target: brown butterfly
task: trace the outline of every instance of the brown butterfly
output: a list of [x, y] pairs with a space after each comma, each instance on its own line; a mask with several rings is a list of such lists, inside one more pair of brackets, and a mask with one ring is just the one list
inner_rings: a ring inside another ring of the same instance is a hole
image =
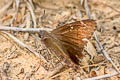
[[85, 39], [90, 39], [92, 35], [96, 28], [96, 24], [95, 20], [89, 19], [86, 20], [78, 21], [67, 24], [66, 24], [55, 29], [49, 33], [50, 32], [44, 31], [40, 31], [40, 36], [42, 40], [42, 41], [49, 50], [51, 53], [55, 53], [66, 58], [76, 64], [79, 64], [79, 58], [81, 58], [83, 54], [82, 53], [83, 49], [86, 44], [86, 41], [83, 39], [87, 38]]

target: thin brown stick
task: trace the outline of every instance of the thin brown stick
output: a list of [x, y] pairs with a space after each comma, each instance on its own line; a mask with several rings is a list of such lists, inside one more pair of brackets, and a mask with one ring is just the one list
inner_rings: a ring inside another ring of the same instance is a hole
[[80, 67], [80, 69], [92, 67], [95, 67], [100, 65], [104, 65], [106, 64], [102, 62], [102, 63], [93, 64], [89, 65], [87, 65]]
[[80, 4], [83, 5], [84, 1], [85, 0], [80, 0]]
[[86, 2], [84, 3], [85, 9], [89, 19], [91, 19], [90, 8], [89, 10], [88, 1], [87, 0], [83, 0]]
[[16, 4], [17, 12], [20, 4], [20, 0], [16, 0]]
[[29, 0], [30, 6], [31, 4], [32, 9], [34, 9], [33, 0]]
[[35, 15], [31, 5], [29, 2], [27, 2], [28, 8], [30, 11], [34, 25], [34, 28], [36, 28], [37, 24]]
[[4, 31], [1, 31], [6, 34], [11, 38], [22, 47], [24, 47], [33, 53], [35, 54], [33, 55], [35, 55], [45, 62], [47, 62], [44, 58], [43, 56], [42, 56], [34, 50], [29, 46], [25, 44], [15, 37], [9, 33]]
[[69, 72], [73, 69], [71, 68], [66, 69], [68, 70], [64, 70], [64, 71], [57, 74], [53, 76], [51, 76], [51, 79], [55, 79], [54, 78], [63, 74], [67, 72]]
[[45, 76], [44, 74], [44, 78], [43, 76], [41, 80], [47, 80], [57, 73], [57, 72], [61, 71], [59, 70], [61, 69], [65, 66], [64, 62], [61, 63], [64, 65], [60, 65], [53, 70], [54, 71], [49, 71]]
[[118, 72], [115, 72], [111, 74], [107, 74], [95, 77], [84, 79], [82, 80], [96, 80], [106, 78], [114, 76], [118, 74]]

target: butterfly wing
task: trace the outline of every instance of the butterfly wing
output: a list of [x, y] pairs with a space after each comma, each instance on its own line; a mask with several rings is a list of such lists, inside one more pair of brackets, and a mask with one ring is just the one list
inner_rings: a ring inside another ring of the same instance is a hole
[[[50, 33], [49, 33], [45, 31], [41, 31], [40, 34], [41, 40], [42, 38], [42, 43], [44, 44], [47, 49], [49, 53], [52, 53], [49, 55], [53, 55], [55, 59], [55, 56], [56, 58], [56, 60], [52, 58], [52, 62], [55, 61], [53, 62], [57, 63], [55, 65], [59, 64], [58, 63], [58, 62], [55, 62], [57, 60], [57, 61], [61, 62], [63, 60], [68, 62], [68, 64], [72, 62], [71, 61], [67, 55], [66, 55], [64, 50], [62, 49], [61, 44], [57, 38], [56, 40], [56, 37]], [[42, 36], [42, 37], [41, 38], [41, 36]], [[51, 61], [50, 60], [50, 62], [51, 62]]]
[[82, 40], [86, 38], [87, 39], [89, 39], [92, 35], [95, 30], [95, 28], [96, 24], [94, 20], [92, 20], [88, 19], [88, 20], [79, 21], [64, 25], [58, 28], [57, 28], [50, 33], [52, 34], [59, 40], [60, 40], [61, 45], [62, 43], [62, 48], [65, 52], [71, 59], [74, 63], [78, 64], [79, 58], [82, 57], [82, 51], [84, 47], [85, 44], [86, 46], [86, 41]]

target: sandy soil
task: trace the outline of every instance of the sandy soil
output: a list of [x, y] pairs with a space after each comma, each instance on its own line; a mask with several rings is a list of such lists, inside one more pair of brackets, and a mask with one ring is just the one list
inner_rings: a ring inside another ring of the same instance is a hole
[[[47, 61], [46, 63], [36, 56], [31, 52], [27, 49], [17, 43], [7, 35], [1, 31], [0, 34], [0, 80], [83, 80], [83, 79], [97, 76], [115, 72], [115, 70], [112, 65], [104, 56], [100, 50], [95, 39], [93, 38], [90, 43], [93, 43], [90, 46], [92, 45], [92, 49], [94, 54], [91, 54], [84, 50], [84, 57], [81, 59], [80, 68], [78, 72], [71, 68], [64, 68], [64, 70], [58, 71], [61, 73], [56, 74], [51, 77], [48, 77], [56, 71], [58, 67], [60, 67], [62, 60], [57, 60], [56, 56], [55, 58], [55, 53], [53, 54], [47, 52], [47, 50], [43, 50], [43, 46], [41, 49], [41, 41], [35, 39], [39, 38], [37, 33], [33, 35], [33, 34], [25, 32], [19, 32], [7, 31], [10, 33], [20, 40], [26, 44], [31, 47], [45, 58]], [[109, 54], [113, 61], [116, 66], [120, 69], [120, 16], [120, 1], [118, 0], [88, 0], [89, 5], [92, 18], [96, 20], [97, 24], [97, 28], [96, 32], [104, 48], [108, 54]], [[86, 14], [85, 9], [80, 4], [80, 0], [33, 0], [33, 8], [35, 15], [36, 19], [36, 27], [38, 28], [42, 26], [49, 27], [54, 29], [55, 28], [59, 25], [64, 25], [62, 24], [73, 22], [73, 21], [87, 19], [88, 17]], [[16, 26], [26, 28], [24, 27], [30, 28], [35, 27], [35, 23], [31, 20], [34, 18], [32, 18], [28, 3], [32, 0], [21, 0], [17, 9], [16, 1], [14, 0], [0, 0], [0, 25], [12, 26]], [[100, 79], [103, 80], [118, 80], [120, 79], [120, 75], [116, 75], [118, 76], [114, 76], [104, 79]], [[90, 58], [93, 57], [93, 59]]]

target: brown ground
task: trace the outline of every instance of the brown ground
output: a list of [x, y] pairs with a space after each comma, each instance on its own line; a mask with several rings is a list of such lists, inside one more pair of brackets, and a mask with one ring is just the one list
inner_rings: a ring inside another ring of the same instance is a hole
[[[53, 54], [46, 53], [46, 55], [41, 53], [47, 60], [50, 65], [46, 64], [45, 66], [44, 62], [27, 49], [18, 45], [18, 44], [8, 36], [2, 32], [0, 32], [0, 80], [40, 80], [44, 79], [55, 80], [80, 80], [96, 76], [103, 75], [107, 73], [111, 73], [115, 72], [114, 68], [113, 68], [111, 63], [107, 61], [105, 57], [102, 55], [95, 40], [91, 41], [94, 46], [92, 50], [95, 54], [91, 54], [89, 53], [85, 55], [80, 64], [81, 64], [79, 72], [74, 71], [72, 68], [68, 68], [64, 70], [60, 73], [56, 75], [52, 76], [52, 78], [46, 78], [51, 74], [50, 71], [54, 71], [56, 66], [57, 68], [60, 64], [57, 65], [53, 63], [55, 63], [54, 56]], [[120, 69], [120, 9], [120, 1], [118, 0], [88, 0], [92, 18], [96, 20], [97, 24], [97, 28], [96, 32], [104, 48], [110, 56], [118, 68]], [[52, 28], [55, 28], [56, 26], [76, 20], [86, 19], [88, 18], [86, 14], [85, 9], [81, 6], [80, 5], [80, 0], [33, 0], [34, 7], [34, 11], [36, 18], [37, 23], [37, 27], [44, 26], [48, 26]], [[18, 12], [17, 10], [15, 0], [0, 0], [0, 25], [5, 25], [23, 27], [33, 27], [34, 25], [33, 21], [32, 20], [31, 14], [28, 8], [29, 8], [27, 4], [30, 0], [21, 0], [20, 4], [19, 5]], [[15, 32], [9, 31], [9, 33], [10, 33], [29, 46], [30, 46], [38, 52], [40, 52], [41, 48], [40, 45], [42, 44], [36, 40], [31, 34], [22, 32]], [[105, 79], [106, 80], [118, 80], [120, 79], [120, 75], [118, 75]], [[96, 55], [96, 53], [94, 49], [96, 49], [97, 53], [101, 53]], [[95, 57], [92, 59], [90, 59], [90, 56]], [[58, 60], [56, 63], [60, 62]], [[89, 66], [91, 65], [92, 67]]]

